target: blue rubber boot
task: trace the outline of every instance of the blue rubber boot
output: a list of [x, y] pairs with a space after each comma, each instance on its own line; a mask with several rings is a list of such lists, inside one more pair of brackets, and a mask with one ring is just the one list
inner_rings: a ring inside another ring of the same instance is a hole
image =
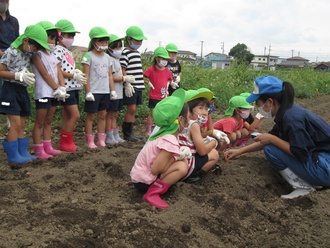
[[5, 141], [3, 141], [2, 145], [7, 156], [7, 160], [9, 164], [16, 164], [20, 166], [25, 164], [31, 161], [31, 159], [30, 158], [21, 156], [18, 150], [18, 141], [16, 140], [14, 141], [9, 141], [11, 142]]
[[31, 155], [28, 151], [29, 139], [27, 138], [18, 138], [17, 143], [18, 141], [18, 149], [19, 153], [21, 156], [29, 158], [31, 160], [35, 160], [38, 158], [35, 156]]

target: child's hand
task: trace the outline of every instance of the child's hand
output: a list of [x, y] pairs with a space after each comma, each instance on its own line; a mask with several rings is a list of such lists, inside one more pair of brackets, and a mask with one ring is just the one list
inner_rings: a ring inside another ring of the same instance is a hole
[[177, 82], [174, 81], [173, 80], [170, 84], [173, 89], [177, 89], [179, 86]]
[[175, 157], [175, 159], [176, 161], [185, 159], [186, 158], [190, 158], [192, 155], [190, 148], [185, 146], [181, 146], [180, 149], [180, 155], [179, 157]]
[[73, 75], [73, 79], [77, 80], [79, 84], [84, 85], [86, 85], [87, 81], [86, 75], [80, 70], [79, 69], [75, 69]]
[[85, 100], [88, 101], [95, 101], [94, 95], [90, 92], [89, 91], [86, 95], [86, 96]]
[[215, 147], [214, 147], [215, 149], [218, 145], [218, 141], [214, 138], [209, 136], [206, 136], [204, 139], [204, 144], [207, 144], [213, 141], [215, 141]]
[[221, 142], [227, 142], [225, 143], [230, 144], [230, 141], [228, 137], [227, 138], [227, 134], [219, 130], [214, 129], [213, 132], [213, 136], [219, 140]]
[[148, 85], [153, 91], [155, 88], [151, 82], [149, 82]]

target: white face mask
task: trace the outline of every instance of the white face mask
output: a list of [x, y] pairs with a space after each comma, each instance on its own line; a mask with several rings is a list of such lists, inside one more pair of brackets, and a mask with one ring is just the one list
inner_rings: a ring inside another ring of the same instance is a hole
[[244, 119], [248, 118], [248, 117], [250, 114], [250, 110], [242, 110], [240, 114], [241, 118]]
[[4, 13], [8, 10], [9, 4], [7, 3], [0, 3], [0, 13]]
[[113, 57], [118, 58], [120, 58], [122, 53], [122, 50], [114, 50], [110, 51], [110, 53]]
[[164, 66], [165, 68], [168, 62], [167, 60], [160, 59], [159, 63], [158, 64], [159, 66], [163, 68]]
[[197, 121], [200, 126], [202, 126], [207, 122], [208, 118], [207, 116], [199, 115], [196, 113], [195, 113], [197, 116]]
[[95, 45], [95, 49], [99, 52], [104, 51], [108, 49], [108, 46], [100, 46], [96, 44]]
[[258, 111], [262, 116], [263, 114], [264, 118], [271, 119], [272, 117], [271, 109], [272, 109], [271, 107], [269, 112], [264, 111], [263, 108], [265, 105], [267, 101], [260, 107], [258, 107]]

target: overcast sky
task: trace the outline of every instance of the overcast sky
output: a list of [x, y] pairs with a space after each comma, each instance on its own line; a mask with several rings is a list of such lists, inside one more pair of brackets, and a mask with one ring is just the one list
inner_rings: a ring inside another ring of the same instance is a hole
[[300, 56], [310, 60], [310, 62], [330, 61], [330, 41], [329, 20], [330, 4], [329, 0], [320, 0], [316, 1], [308, 0], [191, 0], [187, 1], [173, 0], [160, 1], [144, 0], [129, 0], [115, 1], [111, 0], [97, 1], [67, 0], [10, 0], [10, 7], [11, 14], [17, 17], [20, 23], [20, 32], [23, 33], [26, 26], [45, 20], [55, 23], [61, 19], [69, 19], [81, 34], [77, 34], [74, 45], [87, 46], [89, 41], [89, 32], [92, 27], [101, 26], [107, 29], [109, 33], [113, 33], [119, 36], [125, 36], [125, 32], [128, 27], [133, 25], [140, 26], [148, 40], [144, 41], [139, 51], [152, 51], [158, 46], [172, 42], [178, 45], [179, 50], [187, 50], [203, 56], [212, 52], [223, 52], [228, 54], [231, 48], [238, 43], [243, 43], [247, 45], [252, 53], [256, 55], [268, 54], [270, 49], [271, 55], [287, 58], [292, 56]]

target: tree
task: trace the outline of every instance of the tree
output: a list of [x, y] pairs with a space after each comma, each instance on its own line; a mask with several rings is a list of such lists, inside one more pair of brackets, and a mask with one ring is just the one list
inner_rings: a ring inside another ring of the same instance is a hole
[[247, 46], [243, 43], [239, 43], [236, 45], [230, 50], [229, 55], [233, 57], [239, 64], [242, 63], [250, 64], [253, 58], [254, 58], [254, 54], [253, 54], [249, 51]]

